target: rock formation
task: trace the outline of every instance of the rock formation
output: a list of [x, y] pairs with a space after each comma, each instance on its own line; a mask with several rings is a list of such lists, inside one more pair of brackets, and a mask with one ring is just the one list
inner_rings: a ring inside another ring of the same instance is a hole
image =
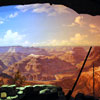
[[58, 58], [54, 56], [41, 56], [37, 57], [33, 55], [32, 57], [32, 55], [30, 56], [30, 55], [20, 61], [16, 63], [15, 63], [10, 66], [5, 70], [3, 72], [8, 74], [9, 75], [13, 75], [13, 73], [14, 73], [18, 70], [24, 75], [26, 76], [28, 80], [54, 80], [55, 78], [55, 76], [56, 74], [66, 72], [66, 71], [76, 69], [74, 68], [76, 67], [71, 64], [62, 60], [61, 60]]
[[5, 69], [8, 67], [0, 60], [0, 73]]

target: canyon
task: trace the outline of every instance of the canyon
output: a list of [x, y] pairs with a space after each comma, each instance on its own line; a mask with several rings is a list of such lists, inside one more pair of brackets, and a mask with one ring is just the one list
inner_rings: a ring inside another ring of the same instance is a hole
[[[82, 65], [85, 57], [89, 48], [90, 47], [35, 47], [25, 47], [18, 46], [14, 47], [0, 47], [0, 76], [1, 84], [11, 84], [14, 82], [12, 81], [11, 83], [11, 81], [18, 70], [21, 74], [21, 75], [25, 77], [26, 79], [25, 83], [22, 85], [26, 85], [45, 84], [51, 84], [59, 86], [63, 87], [62, 88], [66, 95], [68, 92], [72, 87], [76, 79]], [[100, 96], [99, 93], [100, 88], [99, 87], [100, 81], [99, 77], [100, 77], [100, 53], [100, 47], [93, 47], [93, 48], [87, 61], [81, 76], [80, 77], [80, 78], [73, 94], [74, 97], [78, 92], [81, 92], [85, 94], [92, 95], [93, 93], [93, 70], [92, 68], [94, 63], [95, 69], [95, 88], [96, 96]]]

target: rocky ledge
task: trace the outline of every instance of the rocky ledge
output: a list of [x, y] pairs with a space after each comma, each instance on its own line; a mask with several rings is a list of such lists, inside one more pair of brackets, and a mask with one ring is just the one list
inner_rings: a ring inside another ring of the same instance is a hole
[[64, 92], [63, 92], [61, 87], [56, 86], [52, 85], [37, 85], [29, 86], [31, 85], [22, 87], [16, 87], [16, 85], [2, 85], [0, 88], [0, 100], [98, 100], [100, 99], [97, 99], [92, 96], [85, 96], [84, 94], [80, 93], [77, 94], [75, 98], [71, 97], [70, 98], [70, 99], [67, 98], [68, 95], [64, 95]]

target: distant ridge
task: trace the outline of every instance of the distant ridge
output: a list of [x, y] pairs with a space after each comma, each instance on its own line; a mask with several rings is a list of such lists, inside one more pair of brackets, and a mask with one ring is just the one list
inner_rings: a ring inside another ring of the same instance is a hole
[[33, 54], [31, 53], [35, 54], [39, 55], [37, 54], [42, 55], [48, 55], [48, 53], [45, 49], [36, 47], [30, 47], [16, 46], [4, 46], [0, 47], [0, 53], [8, 53], [6, 52], [11, 53], [20, 53]]
[[8, 51], [6, 52], [10, 53], [8, 52], [12, 53], [15, 53], [16, 52], [15, 47], [10, 47]]

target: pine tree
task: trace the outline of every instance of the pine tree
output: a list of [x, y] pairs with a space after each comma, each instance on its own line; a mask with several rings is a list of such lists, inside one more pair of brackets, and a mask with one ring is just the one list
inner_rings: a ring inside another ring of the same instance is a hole
[[18, 86], [22, 86], [26, 79], [25, 76], [22, 76], [20, 71], [18, 70], [15, 74], [13, 80], [14, 84], [16, 84]]
[[1, 87], [4, 83], [3, 79], [0, 79], [0, 85]]

